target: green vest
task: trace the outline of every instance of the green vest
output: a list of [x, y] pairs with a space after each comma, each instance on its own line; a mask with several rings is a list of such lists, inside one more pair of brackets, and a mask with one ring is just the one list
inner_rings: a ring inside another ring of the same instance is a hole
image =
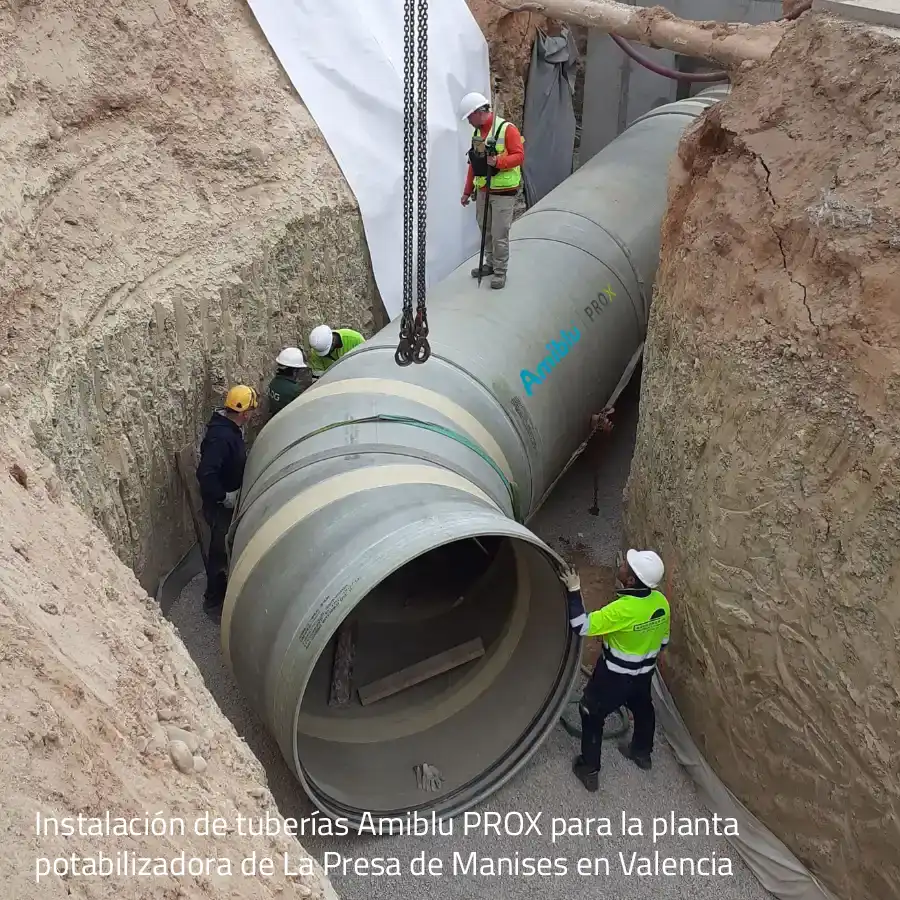
[[661, 592], [654, 590], [644, 597], [635, 596], [624, 592], [613, 602], [588, 616], [588, 629], [585, 636], [603, 635], [604, 657], [607, 669], [618, 674], [639, 675], [650, 673], [655, 669], [658, 653], [668, 644], [670, 632], [670, 608], [667, 599]]
[[[506, 190], [517, 188], [521, 183], [521, 165], [511, 169], [501, 170], [491, 177], [491, 190]], [[509, 123], [495, 116], [492, 126], [492, 133], [488, 137], [494, 136], [496, 140], [496, 153], [499, 157], [505, 150], [505, 134]], [[483, 188], [486, 184], [486, 177], [475, 176], [474, 183], [477, 189]], [[473, 135], [473, 142], [481, 137], [480, 128], [475, 128]], [[497, 122], [501, 123], [498, 130]]]
[[333, 330], [341, 337], [341, 346], [324, 356], [320, 356], [314, 350], [310, 353], [308, 364], [313, 373], [318, 376], [324, 373], [332, 364], [358, 346], [364, 343], [365, 339], [361, 333], [349, 328], [339, 328]]

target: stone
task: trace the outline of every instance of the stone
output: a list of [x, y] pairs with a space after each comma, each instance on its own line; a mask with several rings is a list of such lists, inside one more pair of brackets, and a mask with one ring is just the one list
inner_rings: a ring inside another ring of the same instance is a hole
[[182, 741], [189, 749], [193, 753], [198, 750], [200, 743], [197, 735], [179, 727], [170, 725], [165, 730], [167, 736], [170, 741]]
[[170, 758], [177, 769], [184, 774], [191, 774], [194, 770], [194, 762], [193, 757], [187, 745], [181, 741], [176, 740], [169, 743], [168, 748]]

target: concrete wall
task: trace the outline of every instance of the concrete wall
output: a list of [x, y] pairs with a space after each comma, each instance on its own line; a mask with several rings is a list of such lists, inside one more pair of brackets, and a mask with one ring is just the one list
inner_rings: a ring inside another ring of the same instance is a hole
[[[609, 143], [637, 118], [654, 108], [677, 99], [679, 83], [650, 71], [631, 60], [613, 43], [605, 32], [592, 31], [589, 38], [584, 91], [584, 109], [579, 164], [583, 163]], [[677, 16], [698, 20], [740, 21], [754, 24], [779, 19], [782, 14], [781, 0], [670, 0], [664, 5]], [[676, 53], [634, 45], [642, 55], [668, 68], [676, 68]], [[696, 93], [709, 85], [691, 85], [690, 94]]]

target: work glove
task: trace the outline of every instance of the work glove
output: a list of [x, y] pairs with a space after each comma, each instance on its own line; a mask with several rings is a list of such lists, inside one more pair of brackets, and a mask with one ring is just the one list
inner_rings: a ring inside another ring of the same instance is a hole
[[560, 579], [566, 587], [568, 598], [568, 610], [570, 625], [576, 632], [580, 633], [587, 620], [586, 614], [580, 589], [580, 579], [575, 569], [567, 565], [560, 573]]
[[565, 586], [568, 592], [576, 592], [580, 591], [580, 579], [577, 573], [573, 567], [566, 565], [561, 571], [559, 577]]
[[222, 502], [223, 506], [228, 509], [233, 509], [238, 495], [238, 491], [234, 491], [226, 493], [225, 497]]

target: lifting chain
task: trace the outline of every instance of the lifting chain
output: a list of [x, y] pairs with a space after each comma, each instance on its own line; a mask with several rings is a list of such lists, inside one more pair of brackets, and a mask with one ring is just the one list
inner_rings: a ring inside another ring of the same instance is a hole
[[[403, 155], [404, 213], [403, 311], [401, 316], [400, 337], [394, 360], [401, 366], [425, 362], [431, 354], [428, 338], [426, 295], [427, 144], [428, 0], [404, 0], [404, 151]], [[413, 309], [414, 280], [416, 300], [415, 315]]]

